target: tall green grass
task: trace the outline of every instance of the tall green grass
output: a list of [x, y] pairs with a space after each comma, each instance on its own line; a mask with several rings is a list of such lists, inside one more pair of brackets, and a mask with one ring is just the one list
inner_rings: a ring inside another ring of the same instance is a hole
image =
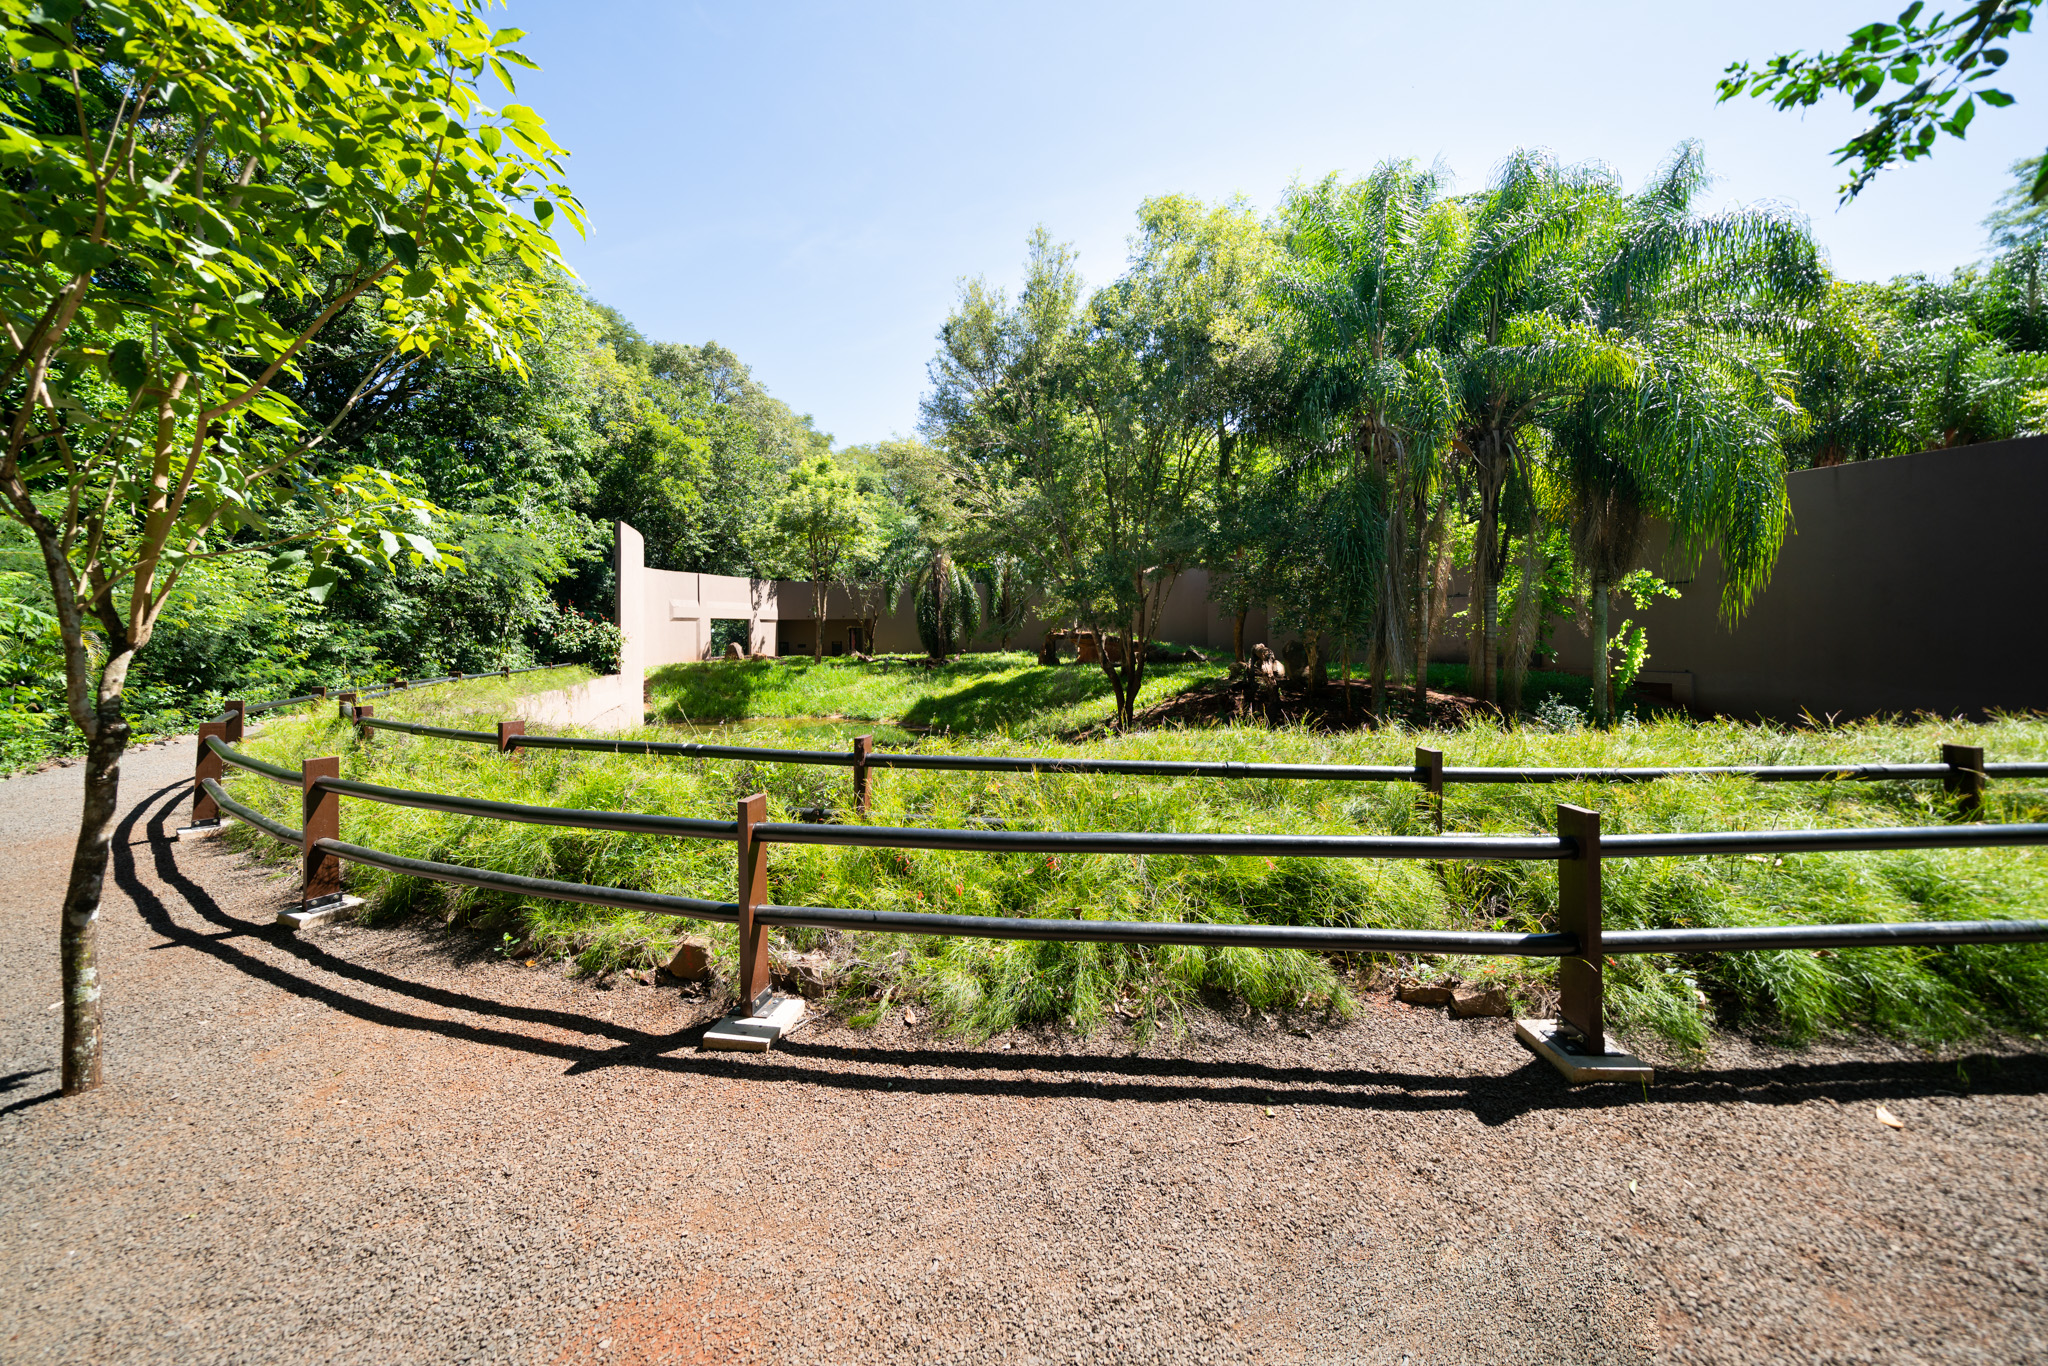
[[[864, 663], [850, 659], [811, 660], [797, 657], [671, 665], [653, 672], [648, 682], [657, 719], [674, 723], [728, 722], [748, 718], [839, 717], [888, 722], [943, 732], [1054, 735], [1101, 722], [1114, 713], [1114, 701], [1106, 675], [1094, 665], [1039, 666], [1031, 653], [1011, 652], [966, 655], [934, 668], [898, 660]], [[1228, 664], [1148, 664], [1138, 703], [1142, 709], [1188, 687], [1225, 675]]]
[[[1551, 864], [981, 854], [775, 846], [768, 895], [777, 902], [993, 915], [1430, 928], [1539, 929], [1553, 912], [1557, 874]], [[794, 930], [782, 941], [792, 950], [827, 946], [852, 962], [842, 996], [858, 1020], [887, 1000], [921, 997], [948, 1026], [978, 1035], [1047, 1020], [1089, 1029], [1115, 1012], [1157, 1025], [1205, 995], [1232, 1007], [1349, 1010], [1359, 984], [1394, 964], [1291, 952], [1026, 943]], [[2039, 1035], [2048, 1021], [2048, 946], [1624, 956], [1610, 967], [1608, 997], [1617, 1025], [1697, 1050], [1717, 1019], [1794, 1041], [1856, 1025], [1927, 1043], [1998, 1028]], [[1455, 734], [1386, 731], [1336, 736], [1248, 727], [1156, 732], [1077, 747], [1040, 737], [927, 738], [924, 752], [1081, 753], [1111, 757], [1407, 764], [1418, 738], [1445, 748], [1449, 764], [1517, 766], [1933, 761], [1943, 740], [1983, 744], [1994, 759], [2048, 758], [2048, 721], [1864, 723], [1804, 729], [1667, 719], [1609, 733], [1478, 726]], [[1605, 869], [1606, 923], [1615, 928], [2048, 916], [2048, 849], [1614, 860]], [[1411, 785], [879, 772], [871, 822], [958, 825], [976, 815], [1034, 828], [1423, 834], [1433, 829], [1429, 809]], [[308, 713], [269, 720], [252, 747], [278, 760], [338, 752], [347, 777], [529, 803], [730, 818], [737, 797], [765, 789], [773, 820], [814, 805], [847, 805], [846, 769], [544, 752], [509, 761], [473, 746], [385, 735], [359, 746], [338, 722]], [[1453, 786], [1444, 800], [1447, 832], [1550, 832], [1559, 801], [1597, 808], [1610, 832], [1929, 824], [1958, 818], [1936, 783], [1759, 784], [1739, 779], [1688, 779], [1636, 785]], [[402, 854], [577, 881], [729, 899], [735, 883], [731, 845], [467, 820], [354, 801], [344, 805], [343, 837]], [[682, 920], [504, 897], [354, 870], [378, 917], [424, 911], [486, 927], [519, 954], [572, 957], [588, 971], [655, 962], [683, 933], [707, 932], [730, 964], [733, 931]], [[1400, 964], [1404, 972], [1499, 980], [1530, 1010], [1548, 1005], [1555, 964], [1543, 960], [1483, 959]], [[2048, 782], [1995, 782], [1986, 820], [2048, 820]], [[290, 793], [245, 777], [237, 795], [285, 810]]]

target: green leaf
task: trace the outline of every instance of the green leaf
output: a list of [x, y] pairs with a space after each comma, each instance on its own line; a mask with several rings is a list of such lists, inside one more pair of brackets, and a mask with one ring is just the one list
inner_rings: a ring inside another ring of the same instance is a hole
[[555, 213], [555, 205], [547, 199], [536, 199], [533, 204], [534, 218], [544, 227], [550, 225]]
[[405, 296], [411, 298], [424, 297], [432, 291], [435, 279], [430, 271], [416, 270], [407, 275], [402, 284], [402, 291]]
[[379, 235], [374, 225], [367, 222], [358, 222], [349, 228], [344, 239], [347, 250], [360, 259], [367, 259], [377, 244]]
[[1995, 108], [2002, 108], [2011, 105], [2014, 101], [2014, 97], [1996, 89], [1986, 88], [1976, 92], [1979, 98], [1989, 105]]
[[322, 565], [309, 576], [306, 587], [307, 596], [317, 603], [324, 603], [341, 577], [339, 569], [331, 565]]
[[396, 231], [385, 234], [383, 239], [385, 244], [395, 258], [408, 270], [416, 270], [419, 260], [419, 249], [411, 234]]
[[139, 339], [129, 338], [117, 343], [111, 350], [109, 370], [111, 378], [127, 390], [132, 397], [144, 386], [150, 375], [143, 343]]

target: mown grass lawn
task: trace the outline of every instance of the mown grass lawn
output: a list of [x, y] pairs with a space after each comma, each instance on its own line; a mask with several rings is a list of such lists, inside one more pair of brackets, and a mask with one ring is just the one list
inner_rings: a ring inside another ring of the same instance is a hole
[[[1555, 870], [1548, 864], [976, 854], [776, 847], [770, 857], [771, 898], [788, 903], [1020, 916], [1494, 929], [1543, 928], [1555, 902]], [[2039, 1036], [2048, 1026], [2048, 947], [2038, 945], [1626, 957], [1610, 969], [1609, 997], [1618, 1026], [1696, 1049], [1717, 1021], [1792, 1039], [1856, 1025], [1928, 1042], [1999, 1028]], [[788, 948], [828, 947], [853, 961], [842, 996], [858, 1012], [914, 995], [955, 1027], [978, 1034], [1053, 1019], [1086, 1029], [1117, 1011], [1160, 1023], [1205, 992], [1259, 1008], [1348, 1009], [1361, 983], [1392, 965], [1281, 951], [1086, 946], [789, 931]], [[1334, 735], [1241, 726], [1128, 736], [1082, 746], [1031, 733], [923, 738], [921, 751], [1406, 764], [1418, 739], [1443, 747], [1451, 764], [1526, 766], [1933, 761], [1943, 740], [1982, 744], [1993, 759], [2048, 759], [2048, 721], [1865, 723], [1796, 729], [1672, 718], [1611, 732], [1478, 726], [1453, 734], [1388, 730]], [[1605, 872], [1610, 928], [2048, 916], [2048, 850], [2021, 849], [1612, 861]], [[975, 815], [1038, 828], [1428, 834], [1429, 812], [1409, 784], [880, 773], [872, 822], [956, 825]], [[736, 797], [765, 789], [773, 819], [813, 805], [846, 806], [845, 769], [534, 751], [512, 762], [472, 746], [387, 735], [360, 747], [340, 723], [314, 711], [269, 720], [251, 746], [278, 761], [339, 752], [347, 777], [536, 804], [730, 818]], [[1927, 824], [1959, 818], [1937, 783], [1758, 784], [1738, 779], [1678, 779], [1638, 785], [1453, 786], [1446, 799], [1447, 831], [1550, 832], [1559, 801], [1598, 808], [1610, 832]], [[459, 819], [353, 801], [344, 806], [344, 838], [405, 854], [576, 881], [729, 899], [735, 882], [730, 845]], [[708, 932], [730, 961], [731, 929], [482, 893], [358, 871], [352, 873], [380, 916], [423, 911], [484, 925], [521, 956], [573, 956], [586, 971], [654, 962], [684, 933]], [[1409, 963], [1404, 971], [1499, 979], [1526, 1008], [1544, 1008], [1554, 965], [1539, 959]], [[2048, 821], [2048, 782], [1995, 782], [1986, 820]], [[238, 779], [237, 792], [289, 816], [293, 794], [259, 780]], [[429, 705], [438, 724], [462, 724], [453, 690]]]

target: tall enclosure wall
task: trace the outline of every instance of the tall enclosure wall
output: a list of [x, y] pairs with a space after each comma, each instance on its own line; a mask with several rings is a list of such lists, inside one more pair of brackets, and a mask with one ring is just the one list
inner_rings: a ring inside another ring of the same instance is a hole
[[[1992, 710], [2048, 709], [2048, 438], [2027, 438], [1797, 472], [1789, 476], [1793, 524], [1771, 579], [1732, 631], [1719, 620], [1720, 565], [1712, 556], [1691, 576], [1669, 562], [1652, 566], [1682, 588], [1684, 598], [1635, 613], [1624, 599], [1610, 607], [1611, 619], [1634, 618], [1647, 628], [1650, 652], [1645, 677], [1671, 685], [1675, 698], [1703, 711], [1794, 719], [1803, 713], [1853, 716], [1892, 712], [1982, 713]], [[1589, 673], [1593, 662], [1590, 637], [1576, 624], [1562, 623], [1553, 635], [1563, 667]]]
[[[1209, 576], [1200, 569], [1183, 572], [1169, 594], [1155, 637], [1171, 644], [1226, 651], [1232, 647], [1234, 621], [1209, 599]], [[810, 653], [813, 640], [813, 588], [809, 582], [782, 580], [774, 584], [780, 606], [777, 654]], [[916, 628], [912, 596], [907, 588], [876, 624], [876, 639], [866, 646], [871, 653], [916, 653], [924, 650]], [[858, 622], [856, 603], [844, 590], [834, 587], [826, 592], [824, 638], [826, 653], [850, 652]], [[1036, 651], [1048, 631], [1064, 628], [1068, 624], [1028, 613], [1020, 626], [1008, 636], [1008, 649]], [[1247, 645], [1267, 639], [1267, 617], [1256, 608], [1247, 616], [1245, 640]], [[971, 648], [987, 652], [1003, 648], [1001, 640], [986, 632]]]
[[748, 653], [775, 654], [780, 598], [776, 582], [738, 577], [644, 569], [647, 590], [637, 614], [647, 646], [647, 667], [711, 658], [712, 653], [714, 622], [744, 622]]

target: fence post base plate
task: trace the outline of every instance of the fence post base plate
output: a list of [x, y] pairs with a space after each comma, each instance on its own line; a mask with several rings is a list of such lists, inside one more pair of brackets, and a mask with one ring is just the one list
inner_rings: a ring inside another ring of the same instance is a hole
[[[1576, 1032], [1567, 1030], [1560, 1021], [1552, 1019], [1525, 1019], [1516, 1021], [1516, 1036], [1540, 1057], [1552, 1064], [1570, 1084], [1600, 1081], [1635, 1081], [1647, 1084], [1653, 1080], [1653, 1070], [1649, 1064], [1628, 1053], [1588, 1054], [1575, 1048]], [[1615, 1042], [1610, 1034], [1610, 1047]]]
[[776, 1000], [760, 1014], [736, 1014], [723, 1017], [702, 1038], [700, 1048], [713, 1051], [767, 1051], [773, 1044], [792, 1030], [805, 1019], [806, 1007], [802, 998], [785, 997]]
[[232, 818], [224, 816], [216, 821], [179, 827], [174, 831], [174, 839], [179, 841], [194, 840], [217, 835], [233, 823]]
[[309, 907], [303, 906], [279, 912], [275, 923], [296, 932], [326, 923], [364, 904], [361, 898], [346, 895]]

